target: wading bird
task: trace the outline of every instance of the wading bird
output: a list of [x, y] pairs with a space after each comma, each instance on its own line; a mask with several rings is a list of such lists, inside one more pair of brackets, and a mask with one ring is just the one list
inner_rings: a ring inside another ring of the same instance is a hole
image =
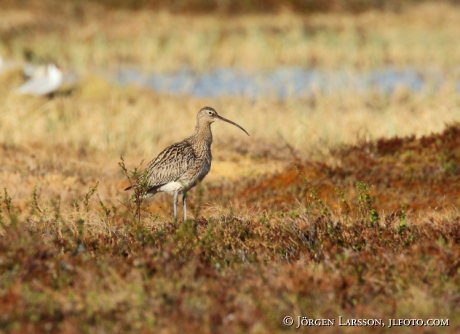
[[172, 145], [163, 150], [160, 154], [149, 163], [145, 172], [140, 176], [142, 179], [138, 179], [136, 184], [124, 189], [126, 190], [143, 185], [142, 197], [146, 198], [154, 195], [158, 192], [165, 192], [174, 196], [174, 219], [177, 220], [177, 201], [179, 193], [183, 195], [183, 205], [184, 221], [186, 218], [186, 204], [187, 192], [199, 182], [203, 180], [210, 170], [212, 159], [211, 149], [212, 139], [211, 124], [216, 121], [223, 121], [231, 124], [239, 128], [249, 136], [249, 134], [239, 125], [221, 116], [211, 107], [204, 107], [197, 113], [197, 121], [194, 134], [180, 142]]
[[56, 91], [61, 85], [63, 81], [63, 73], [57, 66], [53, 64], [49, 64], [46, 69], [42, 75], [32, 75], [29, 80], [15, 90], [21, 94], [28, 94], [32, 95], [39, 96], [50, 94]]

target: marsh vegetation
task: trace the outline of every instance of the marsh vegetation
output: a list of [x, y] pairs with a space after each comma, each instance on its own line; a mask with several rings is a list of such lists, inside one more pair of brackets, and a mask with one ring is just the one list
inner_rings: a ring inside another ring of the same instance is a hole
[[[459, 194], [460, 144], [459, 46], [458, 24], [460, 8], [450, 2], [425, 2], [385, 8], [368, 6], [360, 10], [323, 9], [299, 14], [287, 7], [263, 13], [194, 12], [143, 7], [131, 8], [87, 1], [51, 7], [49, 2], [30, 2], [20, 7], [12, 2], [0, 10], [0, 53], [4, 59], [22, 63], [26, 53], [38, 62], [55, 61], [78, 74], [78, 84], [49, 98], [19, 96], [12, 91], [22, 83], [20, 69], [14, 67], [0, 71], [0, 332], [183, 333], [271, 333], [295, 330], [282, 324], [283, 317], [405, 319], [450, 319], [449, 327], [392, 327], [393, 332], [459, 332], [460, 234]], [[367, 91], [316, 92], [308, 96], [250, 98], [243, 96], [198, 97], [161, 93], [134, 85], [123, 86], [106, 80], [103, 72], [124, 65], [134, 65], [143, 70], [166, 73], [188, 67], [199, 73], [222, 67], [250, 71], [269, 70], [281, 66], [349, 70], [394, 67], [434, 68], [446, 78], [438, 88], [416, 91], [401, 86], [391, 92]], [[193, 133], [196, 112], [207, 104], [244, 127], [252, 137], [241, 137], [239, 129], [214, 124], [213, 166], [208, 177], [188, 195], [190, 220], [173, 223], [171, 198], [162, 194], [142, 203], [140, 219], [124, 188], [129, 184], [119, 165], [122, 158], [127, 169], [141, 168], [165, 147]], [[316, 327], [314, 332], [385, 332], [387, 328]]]

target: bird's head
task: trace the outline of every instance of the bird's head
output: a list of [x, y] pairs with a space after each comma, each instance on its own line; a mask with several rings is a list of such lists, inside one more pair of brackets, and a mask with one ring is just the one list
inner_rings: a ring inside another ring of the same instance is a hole
[[198, 123], [206, 122], [204, 123], [212, 123], [216, 121], [223, 121], [233, 125], [239, 128], [243, 131], [249, 136], [248, 132], [239, 125], [219, 115], [218, 114], [215, 109], [206, 106], [202, 108], [197, 115]]

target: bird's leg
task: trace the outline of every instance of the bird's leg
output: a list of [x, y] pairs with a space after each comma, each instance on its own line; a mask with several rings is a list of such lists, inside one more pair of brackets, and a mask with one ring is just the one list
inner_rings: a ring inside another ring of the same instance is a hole
[[184, 192], [183, 197], [183, 206], [184, 222], [186, 219], [187, 212], [186, 207], [186, 203], [187, 197], [186, 192]]
[[177, 190], [174, 194], [174, 221], [177, 222], [177, 204], [178, 192]]

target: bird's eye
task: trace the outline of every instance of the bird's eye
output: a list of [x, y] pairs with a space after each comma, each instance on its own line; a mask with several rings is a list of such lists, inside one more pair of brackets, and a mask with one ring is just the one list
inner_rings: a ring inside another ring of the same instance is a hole
[[211, 115], [212, 115], [212, 111], [208, 111], [208, 114]]

